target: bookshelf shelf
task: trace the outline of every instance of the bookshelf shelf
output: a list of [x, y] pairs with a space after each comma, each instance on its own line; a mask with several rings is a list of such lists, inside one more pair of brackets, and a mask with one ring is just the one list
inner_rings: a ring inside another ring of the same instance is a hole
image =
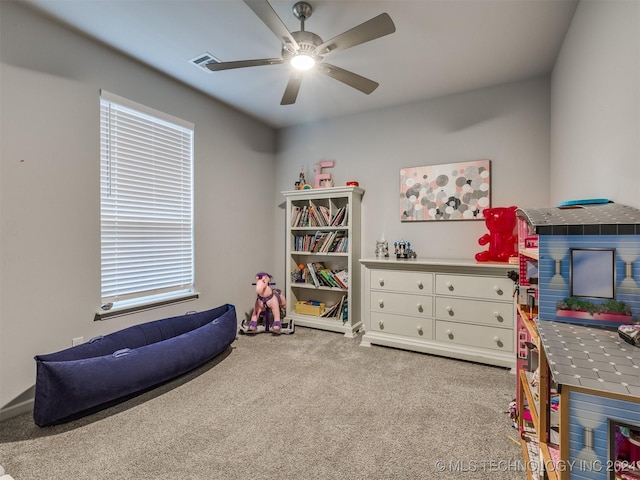
[[[290, 273], [286, 280], [287, 317], [293, 319], [297, 325], [340, 332], [351, 338], [361, 328], [360, 311], [360, 267], [358, 263], [360, 243], [361, 201], [364, 190], [359, 187], [335, 187], [281, 192], [286, 199], [286, 271]], [[317, 302], [325, 304], [324, 317], [295, 312], [297, 302]]]
[[324, 227], [293, 227], [290, 229], [294, 232], [298, 232], [299, 231], [304, 232], [327, 231], [339, 231], [344, 230], [344, 231], [348, 230], [347, 228], [343, 226], [337, 227], [326, 226]]
[[300, 251], [294, 250], [290, 253], [293, 255], [299, 255], [322, 256], [334, 256], [338, 257], [343, 256], [348, 258], [349, 254], [344, 252], [318, 252]]
[[303, 283], [292, 283], [291, 288], [298, 288], [318, 290], [324, 290], [333, 291], [346, 292], [349, 290], [347, 289], [335, 287], [319, 286], [317, 286], [313, 285], [315, 284]]

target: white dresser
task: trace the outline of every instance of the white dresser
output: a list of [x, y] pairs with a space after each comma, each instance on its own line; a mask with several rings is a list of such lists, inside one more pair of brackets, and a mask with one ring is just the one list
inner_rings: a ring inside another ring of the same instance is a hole
[[359, 259], [364, 268], [363, 306], [362, 304], [364, 332], [362, 346], [376, 344], [512, 368], [515, 367], [515, 339], [513, 290], [515, 285], [507, 276], [507, 271], [517, 270], [518, 266], [499, 263], [479, 263], [470, 260], [448, 259]]

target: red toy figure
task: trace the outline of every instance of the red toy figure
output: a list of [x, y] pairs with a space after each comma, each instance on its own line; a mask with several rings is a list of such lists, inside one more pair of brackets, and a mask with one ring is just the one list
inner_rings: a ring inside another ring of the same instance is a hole
[[516, 249], [517, 237], [514, 233], [516, 222], [515, 212], [517, 208], [516, 206], [506, 207], [488, 208], [482, 211], [489, 233], [482, 236], [477, 240], [480, 245], [489, 245], [488, 250], [480, 252], [475, 255], [475, 259], [479, 262], [495, 261], [502, 262], [508, 262], [510, 257], [516, 255]]
[[[280, 307], [287, 305], [284, 297], [279, 289], [272, 289], [271, 275], [265, 272], [259, 272], [256, 276], [256, 289], [257, 297], [256, 301], [249, 325], [248, 330], [252, 332], [257, 330], [257, 324], [259, 316], [262, 312], [269, 308], [272, 314], [272, 321], [271, 328], [274, 333], [279, 333], [281, 329]], [[265, 321], [268, 317], [265, 314]]]

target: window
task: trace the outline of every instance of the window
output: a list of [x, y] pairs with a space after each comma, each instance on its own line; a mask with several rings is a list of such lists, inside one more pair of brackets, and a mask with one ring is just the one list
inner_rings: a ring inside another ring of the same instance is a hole
[[616, 281], [615, 272], [615, 249], [595, 248], [570, 248], [570, 296], [577, 297], [585, 297], [609, 299], [615, 299], [615, 285]]
[[102, 90], [101, 95], [101, 288], [101, 305], [97, 319], [146, 307], [195, 297], [194, 288], [193, 207], [193, 125]]

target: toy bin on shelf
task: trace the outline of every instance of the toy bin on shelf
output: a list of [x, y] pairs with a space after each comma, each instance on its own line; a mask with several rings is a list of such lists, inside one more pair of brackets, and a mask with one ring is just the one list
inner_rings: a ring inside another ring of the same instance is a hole
[[306, 302], [302, 301], [298, 301], [295, 306], [295, 310], [297, 314], [303, 314], [307, 315], [320, 316], [324, 312], [325, 308], [325, 303], [319, 303], [318, 305], [310, 304]]

